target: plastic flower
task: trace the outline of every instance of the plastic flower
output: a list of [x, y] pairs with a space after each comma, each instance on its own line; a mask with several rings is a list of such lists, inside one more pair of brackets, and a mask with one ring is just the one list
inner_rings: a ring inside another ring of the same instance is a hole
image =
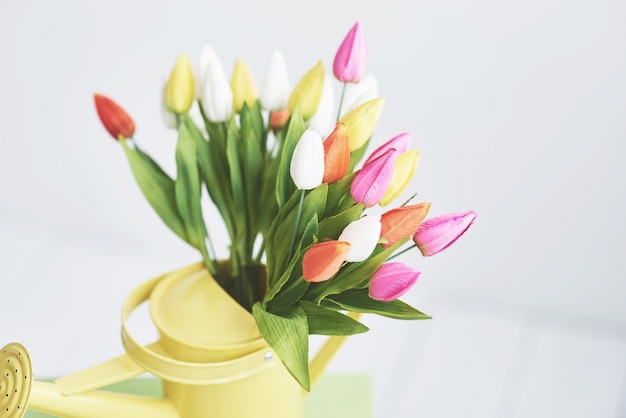
[[380, 216], [372, 215], [366, 216], [350, 223], [343, 231], [337, 240], [350, 243], [350, 248], [345, 257], [345, 261], [352, 262], [358, 262], [366, 260], [372, 253], [378, 242], [381, 232], [381, 221]]
[[133, 120], [124, 109], [111, 99], [100, 94], [94, 94], [94, 101], [97, 113], [104, 127], [114, 139], [118, 140], [120, 136], [126, 138], [132, 137], [135, 131], [135, 125]]
[[372, 74], [368, 74], [363, 77], [359, 83], [349, 85], [346, 89], [342, 104], [341, 103], [340, 116], [343, 117], [348, 112], [369, 100], [379, 97], [377, 78]]
[[475, 220], [478, 215], [473, 211], [458, 213], [452, 213], [435, 217], [428, 220], [422, 223], [413, 236], [413, 240], [421, 252], [425, 256], [432, 256], [446, 249], [465, 233]]
[[377, 98], [362, 104], [351, 111], [341, 119], [346, 125], [348, 129], [348, 135], [350, 139], [350, 147], [351, 151], [361, 148], [371, 136], [381, 115], [385, 101], [383, 98]]
[[430, 201], [419, 204], [399, 207], [391, 210], [385, 213], [381, 216], [381, 223], [382, 225], [380, 237], [385, 239], [386, 242], [382, 243], [382, 248], [389, 248], [401, 240], [412, 236], [428, 214], [431, 205]]
[[361, 25], [358, 20], [347, 34], [337, 51], [334, 59], [333, 70], [335, 77], [340, 81], [357, 83], [365, 73], [367, 57], [367, 45]]
[[392, 138], [380, 146], [371, 153], [365, 161], [364, 166], [370, 162], [386, 152], [390, 149], [395, 149], [400, 155], [408, 151], [410, 144], [410, 134], [405, 132], [397, 135]]
[[419, 162], [420, 154], [420, 150], [412, 150], [400, 155], [399, 155], [396, 161], [389, 187], [381, 199], [379, 203], [381, 206], [385, 206], [396, 199], [405, 189], [411, 181]]
[[284, 108], [284, 109], [280, 111], [272, 112], [270, 116], [270, 126], [273, 131], [276, 131], [284, 127], [289, 119], [290, 115], [288, 108]]
[[297, 188], [301, 190], [310, 190], [322, 184], [324, 172], [324, 148], [321, 136], [314, 131], [308, 129], [303, 133], [294, 150], [290, 166], [290, 174]]
[[205, 45], [202, 50], [198, 60], [196, 72], [196, 95], [198, 99], [201, 99], [201, 95], [205, 87], [204, 83], [205, 81], [207, 68], [209, 64], [216, 61], [219, 62], [219, 59], [214, 49], [209, 45]]
[[340, 269], [350, 248], [350, 243], [339, 241], [326, 241], [314, 245], [305, 252], [302, 262], [303, 274], [304, 281], [315, 282], [320, 282], [328, 280], [334, 276]]
[[290, 113], [293, 114], [296, 108], [299, 108], [302, 115], [305, 120], [310, 119], [316, 113], [322, 94], [324, 83], [324, 68], [322, 62], [318, 60], [318, 63], [301, 78], [294, 88], [288, 100], [288, 108]]
[[370, 207], [378, 203], [386, 191], [390, 183], [396, 158], [397, 153], [395, 149], [390, 149], [384, 154], [364, 166], [356, 175], [352, 183], [350, 191], [352, 198], [358, 203], [364, 203], [365, 207]]
[[398, 298], [407, 292], [416, 282], [421, 274], [421, 272], [405, 264], [397, 262], [390, 262], [381, 265], [371, 278], [369, 286], [369, 296], [373, 299], [386, 302], [390, 302]]
[[218, 57], [214, 55], [211, 60], [207, 63], [203, 73], [202, 91], [200, 93], [200, 98], [206, 117], [213, 122], [221, 122], [229, 120], [232, 114], [233, 106], [233, 94], [222, 65]]
[[167, 109], [172, 112], [179, 114], [183, 114], [189, 110], [195, 97], [195, 83], [188, 55], [183, 53], [178, 58], [171, 73], [165, 88], [165, 104]]
[[243, 107], [244, 103], [247, 103], [248, 107], [252, 107], [254, 103], [258, 100], [258, 93], [257, 88], [249, 68], [245, 61], [241, 60], [236, 61], [231, 81], [231, 85], [233, 96], [233, 106], [236, 113], [239, 113]]
[[345, 176], [349, 168], [350, 158], [349, 139], [347, 135], [347, 128], [343, 122], [338, 122], [333, 131], [324, 141], [324, 171], [323, 182], [330, 183], [337, 182]]
[[287, 67], [284, 56], [281, 51], [277, 50], [272, 55], [266, 73], [260, 93], [260, 101], [264, 108], [273, 112], [282, 110], [286, 107], [290, 91], [290, 87]]
[[325, 75], [322, 93], [317, 109], [315, 113], [309, 122], [309, 127], [324, 136], [326, 136], [333, 128], [336, 122], [336, 118], [333, 85], [331, 78]]

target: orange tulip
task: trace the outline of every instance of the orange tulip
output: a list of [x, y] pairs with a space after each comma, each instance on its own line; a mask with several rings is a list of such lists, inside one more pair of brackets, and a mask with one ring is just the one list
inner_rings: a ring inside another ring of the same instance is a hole
[[94, 100], [96, 109], [99, 117], [104, 127], [114, 139], [118, 140], [120, 136], [125, 138], [129, 138], [133, 136], [135, 129], [135, 125], [133, 120], [124, 109], [108, 97], [98, 94], [94, 94]]
[[415, 205], [405, 206], [393, 209], [385, 213], [381, 217], [381, 238], [385, 239], [386, 243], [381, 244], [383, 248], [391, 247], [402, 239], [411, 237], [422, 223], [429, 211], [431, 204], [430, 202], [426, 202]]
[[304, 280], [311, 282], [321, 282], [331, 279], [340, 269], [350, 248], [350, 243], [342, 241], [326, 241], [313, 245], [304, 255], [302, 263]]
[[332, 183], [336, 182], [343, 178], [348, 170], [350, 161], [350, 153], [349, 140], [345, 123], [339, 121], [332, 133], [328, 136], [324, 142], [324, 173], [323, 182]]
[[290, 115], [289, 111], [286, 106], [283, 110], [279, 111], [274, 111], [270, 113], [270, 126], [273, 131], [277, 131], [283, 128], [286, 124], [289, 119]]

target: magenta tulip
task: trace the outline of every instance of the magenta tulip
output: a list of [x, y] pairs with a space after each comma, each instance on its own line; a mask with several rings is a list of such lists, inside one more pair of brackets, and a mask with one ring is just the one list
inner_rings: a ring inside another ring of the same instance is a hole
[[390, 262], [381, 265], [371, 278], [369, 286], [369, 296], [373, 299], [386, 302], [392, 301], [398, 298], [407, 292], [414, 284], [418, 279], [421, 274], [421, 272], [405, 264], [397, 262]]
[[363, 167], [356, 175], [352, 183], [350, 191], [352, 197], [356, 203], [363, 203], [366, 207], [370, 207], [378, 203], [385, 193], [390, 184], [392, 178], [397, 152], [394, 148], [389, 150]]
[[447, 248], [463, 235], [476, 219], [477, 215], [473, 210], [461, 213], [452, 213], [432, 218], [423, 222], [413, 236], [413, 240], [418, 248], [424, 256], [431, 256], [440, 252]]
[[347, 34], [340, 46], [335, 56], [333, 67], [334, 75], [339, 81], [346, 82], [358, 83], [365, 73], [367, 56], [367, 46], [361, 25], [358, 20]]
[[363, 165], [366, 165], [370, 162], [386, 152], [390, 149], [395, 148], [398, 152], [398, 154], [402, 154], [406, 152], [409, 148], [410, 142], [410, 134], [405, 132], [395, 136], [389, 140], [372, 152]]

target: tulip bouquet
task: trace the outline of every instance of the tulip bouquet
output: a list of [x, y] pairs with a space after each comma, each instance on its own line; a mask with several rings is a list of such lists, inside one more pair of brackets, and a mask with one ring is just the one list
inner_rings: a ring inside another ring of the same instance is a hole
[[[331, 80], [320, 61], [290, 91], [285, 61], [280, 51], [273, 55], [260, 95], [246, 63], [237, 61], [230, 83], [215, 52], [209, 46], [202, 52], [195, 78], [187, 55], [180, 55], [163, 90], [165, 115], [178, 131], [175, 155], [177, 172], [173, 179], [134, 140], [135, 123], [121, 107], [105, 96], [95, 94], [96, 110], [107, 131], [121, 144], [141, 191], [164, 223], [179, 237], [201, 252], [206, 267], [218, 283], [240, 304], [252, 313], [261, 333], [296, 380], [308, 391], [308, 334], [333, 335], [351, 335], [369, 330], [358, 319], [358, 313], [373, 313], [397, 319], [425, 319], [429, 317], [398, 299], [417, 281], [421, 272], [410, 266], [390, 259], [415, 247], [426, 257], [447, 248], [468, 229], [477, 215], [471, 211], [427, 218], [430, 202], [412, 204], [410, 200], [378, 215], [373, 207], [389, 205], [406, 189], [416, 169], [420, 155], [419, 150], [409, 150], [410, 135], [402, 132], [376, 149], [360, 164], [384, 106], [384, 99], [377, 97], [375, 78], [365, 74], [367, 47], [360, 22], [355, 23], [339, 47], [333, 63], [333, 74], [343, 85], [339, 107], [335, 110]], [[212, 239], [200, 198], [205, 188], [228, 230], [230, 256], [227, 264], [218, 264]]]

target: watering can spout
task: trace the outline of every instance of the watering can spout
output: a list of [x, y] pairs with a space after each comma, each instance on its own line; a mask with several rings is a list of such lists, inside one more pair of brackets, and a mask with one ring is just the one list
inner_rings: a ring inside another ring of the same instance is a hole
[[0, 412], [8, 418], [22, 418], [27, 408], [57, 416], [67, 418], [78, 418], [91, 417], [95, 418], [148, 416], [159, 418], [179, 418], [179, 414], [169, 400], [121, 394], [103, 391], [90, 391], [68, 396], [64, 394], [63, 387], [56, 383], [33, 381], [32, 376], [32, 368], [28, 352], [23, 346], [17, 343], [11, 343], [0, 350]]

